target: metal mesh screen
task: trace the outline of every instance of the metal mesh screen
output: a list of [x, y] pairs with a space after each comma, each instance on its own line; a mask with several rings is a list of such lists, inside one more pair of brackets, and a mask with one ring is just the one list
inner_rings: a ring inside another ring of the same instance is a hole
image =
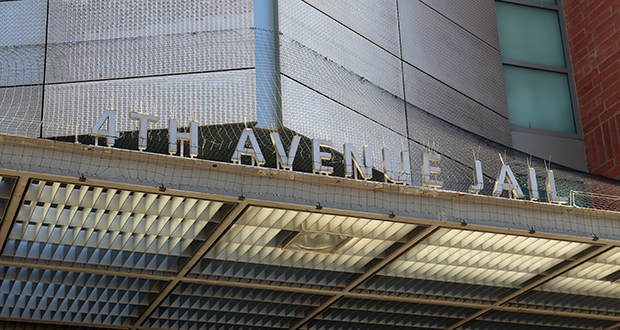
[[[399, 164], [398, 152], [408, 148], [412, 172], [408, 184], [422, 186], [421, 152], [440, 153], [442, 189], [465, 193], [470, 190], [474, 159], [483, 162], [484, 195], [490, 195], [502, 162], [511, 166], [528, 199], [526, 168], [535, 167], [542, 202], [546, 202], [545, 162], [510, 148], [509, 121], [504, 117], [503, 98], [494, 68], [481, 68], [497, 51], [451, 22], [424, 2], [371, 4], [357, 22], [346, 10], [347, 5], [315, 1], [280, 1], [279, 13], [280, 32], [276, 34], [254, 27], [253, 1], [187, 1], [178, 3], [133, 1], [6, 1], [1, 4], [11, 18], [1, 22], [9, 33], [2, 37], [4, 50], [16, 51], [15, 45], [44, 45], [47, 63], [23, 61], [18, 65], [27, 71], [17, 70], [12, 55], [3, 56], [2, 72], [13, 72], [0, 89], [0, 133], [88, 144], [106, 143], [89, 135], [95, 122], [108, 107], [117, 109], [118, 148], [138, 150], [138, 121], [128, 119], [131, 111], [158, 115], [158, 122], [149, 124], [147, 152], [168, 154], [168, 119], [177, 118], [183, 133], [191, 120], [199, 121], [198, 159], [229, 162], [242, 130], [263, 125], [257, 110], [259, 103], [277, 108], [282, 119], [281, 134], [287, 149], [294, 135], [302, 135], [294, 171], [312, 172], [312, 138], [332, 140], [331, 160], [325, 163], [334, 167], [334, 176], [344, 176], [343, 143], [352, 143], [360, 152], [363, 145], [369, 145], [374, 182], [384, 182], [381, 148], [392, 149], [392, 164]], [[424, 56], [439, 52], [441, 56], [420, 64], [408, 57], [433, 38], [413, 34], [405, 36], [405, 31], [418, 30], [408, 15], [421, 17], [452, 37], [466, 43], [454, 46], [477, 59], [469, 61], [484, 74], [470, 86], [459, 85], [470, 74], [436, 67], [437, 62], [461, 63], [435, 47]], [[553, 165], [558, 195], [573, 198], [572, 206], [616, 210], [618, 205], [610, 196], [618, 195], [618, 183]], [[276, 153], [267, 130], [254, 130], [269, 167], [276, 167]], [[330, 203], [323, 193], [302, 187], [303, 200], [314, 203]], [[102, 159], [99, 164], [83, 164], [81, 172], [95, 174], [115, 166]], [[18, 38], [19, 13], [31, 11], [29, 32]], [[277, 64], [277, 75], [257, 78], [259, 64]], [[266, 41], [257, 48], [256, 32], [264, 39], [276, 38], [280, 44], [274, 56]], [[121, 173], [119, 177], [139, 177], [140, 182], [162, 182], [152, 174]], [[588, 224], [570, 223], [570, 230], [590, 235], [595, 231]], [[390, 205], [385, 212], [404, 210], [399, 201], [370, 196]], [[41, 65], [47, 66], [44, 80], [31, 78]], [[526, 216], [518, 225], [528, 228], [539, 222]], [[235, 183], [225, 191], [243, 194], [244, 187]], [[6, 151], [12, 162], [21, 159], [18, 150]], [[373, 24], [370, 13], [377, 6], [379, 19]], [[460, 81], [458, 85], [451, 83], [453, 73]], [[488, 90], [485, 96], [480, 99], [479, 90]], [[503, 221], [490, 217], [484, 221]], [[460, 219], [472, 221], [464, 214]]]

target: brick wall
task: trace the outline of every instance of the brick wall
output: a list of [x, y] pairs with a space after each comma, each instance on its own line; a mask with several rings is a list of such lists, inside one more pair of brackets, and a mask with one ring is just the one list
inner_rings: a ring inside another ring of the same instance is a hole
[[620, 0], [564, 0], [563, 4], [575, 79], [577, 94], [584, 134], [587, 159], [590, 172], [613, 178], [620, 179], [620, 59], [619, 51], [620, 47]]

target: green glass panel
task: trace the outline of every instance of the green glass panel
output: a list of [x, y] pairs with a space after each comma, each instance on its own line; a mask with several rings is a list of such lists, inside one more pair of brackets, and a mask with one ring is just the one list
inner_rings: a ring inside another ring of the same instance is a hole
[[569, 133], [576, 133], [567, 74], [558, 73], [525, 68], [507, 65], [503, 65], [510, 121], [512, 125]]
[[559, 19], [557, 11], [495, 1], [501, 52], [503, 58], [560, 67], [565, 67], [565, 63]]

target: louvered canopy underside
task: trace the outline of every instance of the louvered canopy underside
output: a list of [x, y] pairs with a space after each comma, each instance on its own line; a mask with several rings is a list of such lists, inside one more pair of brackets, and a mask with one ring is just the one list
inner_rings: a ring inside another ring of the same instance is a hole
[[[468, 329], [613, 329], [620, 324], [620, 247], [603, 243], [481, 231], [437, 223], [387, 220], [383, 217], [364, 217], [278, 207], [270, 207], [249, 201], [228, 202], [158, 193], [35, 180], [30, 180], [22, 194], [14, 193], [16, 178], [2, 178], [0, 189], [2, 212], [15, 203], [15, 213], [4, 215], [5, 229], [0, 265], [0, 329], [90, 328], [131, 329]], [[287, 240], [302, 232], [348, 237], [335, 253], [317, 253], [286, 248]]]

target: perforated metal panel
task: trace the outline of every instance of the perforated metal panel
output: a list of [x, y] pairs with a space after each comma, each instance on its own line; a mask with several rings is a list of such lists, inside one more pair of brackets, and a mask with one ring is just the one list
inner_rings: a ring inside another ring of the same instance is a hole
[[[303, 101], [291, 91], [287, 91], [291, 86], [287, 79], [291, 79], [313, 91], [318, 97], [322, 95], [352, 110], [370, 118], [404, 135], [405, 134], [404, 103], [402, 99], [396, 97], [359, 74], [348, 70], [337, 63], [329, 60], [323, 55], [315, 52], [286, 37], [281, 37], [282, 79], [282, 91], [283, 103], [287, 102], [284, 97], [295, 98], [289, 101], [289, 108], [283, 105], [283, 112], [291, 111], [290, 104]], [[302, 108], [297, 111], [310, 112]]]
[[307, 329], [373, 329], [383, 330], [392, 329], [442, 329], [475, 310], [466, 308], [459, 308], [400, 302], [364, 299], [344, 299], [337, 302], [307, 325]]
[[574, 317], [566, 317], [551, 315], [524, 314], [503, 312], [498, 312], [482, 317], [480, 321], [473, 324], [470, 329], [480, 330], [503, 329], [541, 329], [545, 330], [558, 329], [604, 329], [616, 323], [612, 321], [594, 320], [582, 319]]
[[466, 30], [484, 41], [495, 48], [499, 50], [499, 41], [497, 31], [497, 22], [495, 14], [494, 0], [469, 0], [454, 2], [450, 2], [438, 0], [421, 0], [421, 1]]
[[500, 52], [455, 24], [424, 4], [418, 1], [401, 1], [399, 7], [403, 53], [403, 59], [414, 66], [498, 113], [508, 116]]
[[[347, 70], [396, 96], [402, 97], [402, 90], [401, 67], [398, 58], [381, 49], [372, 43], [301, 1], [279, 1], [280, 29], [284, 37], [301, 45], [307, 50], [311, 51], [329, 61], [333, 62]], [[327, 72], [318, 71], [313, 67], [304, 69], [314, 70], [313, 80], [321, 81]], [[282, 62], [282, 72], [297, 77], [286, 69], [287, 65], [295, 65], [295, 63], [287, 63], [283, 55]]]
[[585, 244], [521, 237], [506, 235], [455, 230], [441, 229], [383, 269], [367, 284], [361, 284], [364, 292], [389, 295], [402, 294], [417, 296], [434, 296], [440, 299], [460, 299], [477, 303], [488, 302], [489, 296], [492, 301], [511, 291], [534, 276], [543, 269], [548, 269], [590, 246]]
[[399, 122], [398, 131], [393, 127], [389, 129], [379, 123], [369, 119], [317, 93], [290, 79], [283, 77], [282, 84], [283, 117], [285, 126], [299, 133], [309, 137], [327, 139], [331, 140], [333, 149], [343, 152], [343, 143], [354, 143], [357, 150], [361, 151], [364, 143], [370, 146], [368, 150], [372, 153], [373, 165], [376, 169], [382, 169], [382, 158], [381, 149], [385, 147], [392, 148], [394, 158], [403, 150], [407, 148], [407, 141], [405, 137], [399, 134], [401, 129], [404, 134], [404, 121]]
[[81, 273], [31, 269], [22, 269], [14, 267], [0, 267], [0, 317], [7, 318], [29, 320], [77, 322], [89, 323], [101, 325], [130, 325], [140, 314], [162, 288], [161, 282], [127, 277], [85, 274]]
[[22, 1], [6, 1], [0, 2], [0, 47], [0, 86], [7, 86], [43, 83], [45, 31], [46, 25], [47, 6], [45, 0], [24, 0]]
[[286, 329], [301, 318], [308, 311], [318, 307], [325, 296], [269, 290], [193, 284], [181, 284], [161, 305], [147, 322], [147, 326], [166, 329], [209, 329], [213, 328], [222, 329]]
[[48, 64], [47, 82], [78, 81], [205, 71], [253, 67], [254, 59], [254, 34], [250, 28], [253, 23], [253, 1], [187, 1], [175, 2], [163, 1], [147, 2], [138, 0], [124, 1], [111, 1], [93, 0], [77, 2], [52, 0], [50, 4]]
[[[510, 123], [507, 117], [484, 106], [467, 96], [451, 88], [435, 78], [406, 63], [404, 65], [406, 94], [408, 103], [444, 120], [473, 133], [507, 146], [512, 146]], [[446, 129], [439, 124], [429, 125], [430, 123], [417, 119], [417, 114], [409, 114], [410, 121], [409, 126], [411, 136], [417, 136], [422, 129], [429, 138], [441, 139], [441, 135], [447, 135]], [[408, 112], [417, 111], [408, 106]]]
[[50, 85], [46, 86], [43, 135], [47, 137], [80, 134], [90, 134], [95, 123], [105, 110], [112, 108], [117, 109], [116, 131], [126, 131], [137, 130], [138, 121], [131, 120], [129, 115], [132, 111], [148, 113], [159, 116], [159, 122], [149, 124], [149, 129], [168, 128], [168, 119], [175, 118], [183, 125], [194, 119], [201, 125], [250, 122], [256, 120], [255, 70], [241, 70], [239, 71], [168, 76], [70, 84]]
[[620, 311], [620, 306], [614, 302], [620, 298], [620, 285], [616, 279], [620, 271], [620, 248], [615, 248], [589, 261], [542, 285], [535, 291], [528, 295], [510, 301], [510, 306], [529, 307], [551, 310], [559, 310], [569, 312], [575, 312], [583, 310], [589, 310], [602, 315], [617, 315]]
[[[350, 281], [356, 278], [363, 270], [364, 266], [410, 232], [416, 226], [360, 218], [310, 214], [305, 212], [289, 211], [252, 207], [247, 211], [205, 257], [190, 274], [199, 278], [212, 279], [238, 280], [254, 283], [277, 283], [284, 286], [293, 286], [301, 282], [307, 287], [331, 289], [344, 286]], [[307, 230], [353, 236], [352, 240], [343, 246], [337, 253], [329, 255], [283, 249], [284, 242], [294, 231]]]
[[41, 110], [43, 86], [26, 86], [22, 87], [16, 87], [0, 88], [0, 134], [6, 134], [33, 137], [39, 137], [41, 126]]
[[360, 34], [395, 55], [400, 57], [400, 45], [398, 28], [397, 5], [397, 0], [379, 0], [365, 1], [362, 6], [359, 1], [349, 0], [334, 1], [324, 0], [305, 0], [311, 5], [340, 23]]
[[192, 199], [86, 186], [64, 185], [39, 181], [31, 184], [2, 255], [2, 260], [53, 264], [57, 265], [153, 274], [172, 275], [190, 258], [209, 234], [214, 224], [222, 216], [218, 212], [223, 204]]

